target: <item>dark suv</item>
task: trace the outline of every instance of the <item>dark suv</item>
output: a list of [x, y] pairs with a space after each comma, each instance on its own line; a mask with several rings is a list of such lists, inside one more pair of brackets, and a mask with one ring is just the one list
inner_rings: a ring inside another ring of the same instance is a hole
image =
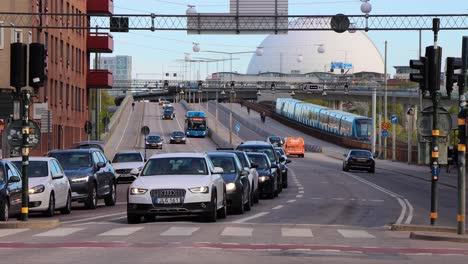
[[274, 146], [268, 142], [262, 141], [247, 141], [242, 143], [237, 146], [236, 150], [239, 150], [247, 152], [256, 152], [265, 153], [268, 157], [271, 163], [271, 166], [273, 170], [273, 173], [276, 173], [277, 177], [276, 176], [278, 187], [278, 192], [281, 192], [283, 184], [281, 171], [279, 169], [279, 164], [284, 161], [284, 158], [278, 156]]
[[72, 200], [84, 203], [88, 209], [94, 209], [97, 207], [98, 199], [104, 199], [107, 206], [115, 206], [117, 193], [116, 188], [116, 179], [114, 170], [111, 164], [105, 156], [103, 152], [97, 149], [92, 148], [89, 149], [52, 150], [49, 154], [49, 156], [56, 158], [60, 163], [64, 170], [66, 175], [69, 179], [72, 192]]

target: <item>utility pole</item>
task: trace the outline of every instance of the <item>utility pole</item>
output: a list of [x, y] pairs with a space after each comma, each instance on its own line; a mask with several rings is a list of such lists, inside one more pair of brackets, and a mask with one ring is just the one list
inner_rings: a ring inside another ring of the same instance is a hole
[[[383, 122], [386, 123], [387, 123], [388, 114], [387, 109], [387, 41], [385, 41], [385, 56], [384, 75], [384, 111]], [[386, 160], [387, 158], [387, 137], [383, 137], [383, 159]]]
[[23, 90], [22, 95], [23, 112], [22, 131], [22, 184], [22, 196], [21, 217], [21, 221], [28, 221], [29, 197], [29, 192], [28, 194], [29, 186], [29, 168], [28, 170], [29, 164], [29, 158], [30, 146], [28, 140], [30, 131], [29, 122], [29, 114], [30, 96], [30, 92], [26, 90]]

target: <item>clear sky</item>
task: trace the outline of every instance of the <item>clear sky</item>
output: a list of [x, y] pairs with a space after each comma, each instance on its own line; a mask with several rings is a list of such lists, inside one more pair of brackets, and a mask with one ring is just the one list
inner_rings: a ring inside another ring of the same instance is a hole
[[[183, 31], [138, 31], [126, 33], [113, 33], [115, 42], [114, 55], [129, 55], [133, 57], [133, 76], [140, 78], [159, 78], [161, 75], [144, 75], [150, 73], [175, 72], [180, 71], [180, 63], [176, 60], [182, 60], [186, 52], [192, 53], [192, 42], [198, 42], [203, 49], [218, 50], [232, 52], [252, 50], [262, 42], [266, 35], [188, 35]], [[188, 4], [196, 6], [198, 13], [229, 13], [229, 0], [114, 0], [115, 14], [147, 14], [151, 13], [181, 15], [185, 14]], [[373, 8], [371, 14], [463, 14], [468, 13], [468, 0], [369, 0]], [[419, 35], [418, 31], [370, 31], [368, 34], [383, 55], [384, 51], [384, 42], [388, 40], [388, 65], [389, 73], [394, 73], [393, 65], [408, 65], [410, 59], [416, 59], [418, 55]], [[362, 14], [360, 10], [361, 1], [357, 0], [289, 0], [289, 15], [333, 15], [339, 13], [351, 15], [358, 15]], [[462, 36], [468, 36], [468, 31], [440, 31], [439, 36], [439, 45], [443, 47], [443, 57], [452, 56], [460, 57]], [[233, 62], [233, 70], [245, 74], [251, 54], [244, 55], [234, 55], [241, 59]], [[433, 44], [433, 35], [431, 31], [423, 31], [422, 38], [423, 47]], [[193, 54], [192, 57], [217, 57], [212, 54]], [[200, 70], [202, 76], [206, 76], [206, 64], [203, 64]], [[208, 67], [210, 73], [216, 71], [216, 66], [212, 63]], [[229, 71], [229, 61], [224, 64], [224, 71]], [[219, 71], [223, 70], [223, 64], [219, 63]]]

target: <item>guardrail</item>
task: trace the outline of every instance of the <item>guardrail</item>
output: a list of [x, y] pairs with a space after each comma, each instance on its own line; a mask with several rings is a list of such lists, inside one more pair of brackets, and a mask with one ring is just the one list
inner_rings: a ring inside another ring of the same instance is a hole
[[107, 132], [101, 133], [101, 138], [105, 143], [113, 133], [115, 129], [120, 121], [122, 115], [123, 109], [127, 108], [129, 104], [133, 103], [133, 98], [131, 94], [130, 93], [126, 95], [126, 96], [121, 103], [117, 110], [112, 116], [109, 123]]

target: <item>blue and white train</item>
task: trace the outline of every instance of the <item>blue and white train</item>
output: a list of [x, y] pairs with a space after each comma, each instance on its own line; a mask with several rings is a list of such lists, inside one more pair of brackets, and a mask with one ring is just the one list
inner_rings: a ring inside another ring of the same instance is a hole
[[326, 132], [360, 141], [370, 141], [372, 130], [372, 120], [373, 119], [338, 110], [329, 109], [329, 108], [289, 98], [278, 98], [276, 102], [276, 113], [306, 125]]

